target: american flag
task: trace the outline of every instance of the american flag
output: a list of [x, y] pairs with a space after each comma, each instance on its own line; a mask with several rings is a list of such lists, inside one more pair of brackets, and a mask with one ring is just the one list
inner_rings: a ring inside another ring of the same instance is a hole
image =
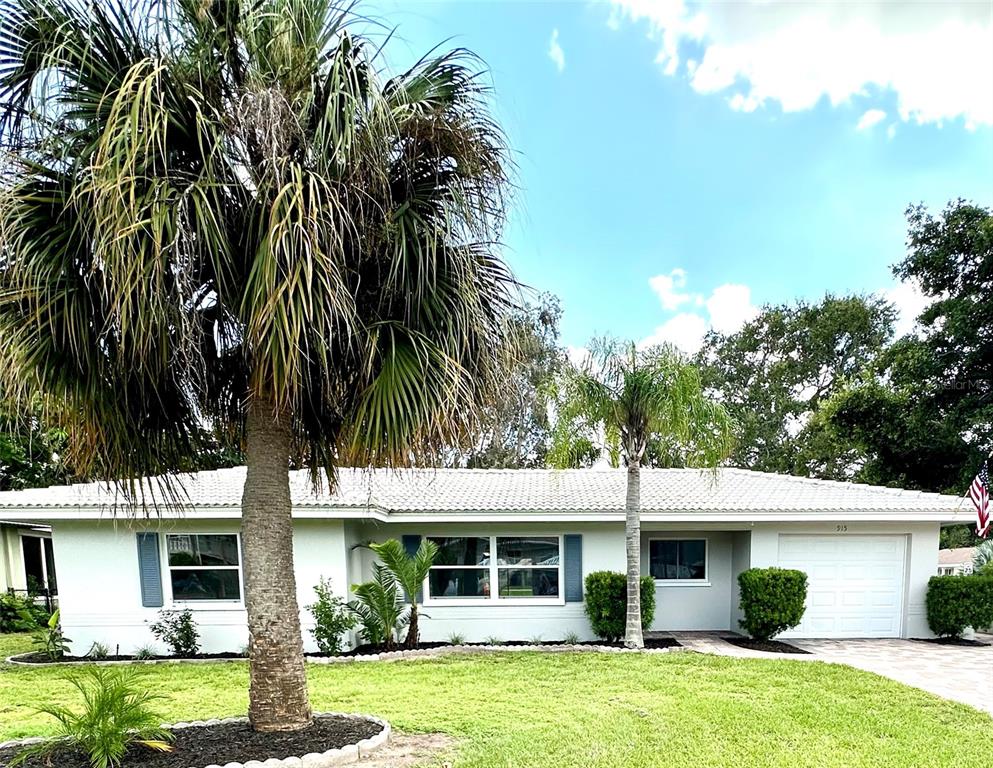
[[985, 539], [991, 528], [990, 505], [990, 483], [987, 465], [985, 461], [980, 471], [972, 483], [969, 490], [969, 496], [975, 506], [977, 514], [977, 535]]

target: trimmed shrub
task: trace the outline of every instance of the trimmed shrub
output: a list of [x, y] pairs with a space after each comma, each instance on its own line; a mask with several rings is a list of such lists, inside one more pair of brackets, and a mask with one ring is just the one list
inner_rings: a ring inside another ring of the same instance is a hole
[[740, 591], [740, 605], [745, 617], [739, 624], [752, 637], [759, 640], [768, 640], [780, 633], [797, 626], [803, 618], [807, 588], [807, 577], [803, 571], [777, 568], [751, 568], [738, 575]]
[[307, 607], [314, 617], [315, 625], [311, 632], [321, 653], [332, 655], [340, 654], [343, 649], [343, 635], [355, 627], [357, 619], [343, 598], [333, 593], [330, 580], [322, 578], [314, 588], [317, 598], [315, 602]]
[[937, 635], [945, 637], [960, 637], [967, 627], [984, 628], [993, 624], [993, 574], [980, 573], [969, 575], [952, 575], [934, 576], [929, 579], [926, 601], [928, 623], [932, 631]]
[[[585, 581], [585, 610], [590, 620], [593, 631], [597, 636], [611, 642], [615, 642], [625, 636], [627, 596], [627, 583], [625, 574], [607, 571], [599, 571], [588, 574]], [[642, 627], [649, 626], [653, 621], [655, 609], [655, 581], [649, 576], [643, 576], [641, 580], [641, 609]]]
[[188, 609], [183, 611], [165, 610], [160, 611], [156, 622], [150, 624], [150, 630], [154, 636], [168, 647], [172, 655], [179, 658], [190, 658], [195, 656], [200, 652], [199, 633], [191, 611]]

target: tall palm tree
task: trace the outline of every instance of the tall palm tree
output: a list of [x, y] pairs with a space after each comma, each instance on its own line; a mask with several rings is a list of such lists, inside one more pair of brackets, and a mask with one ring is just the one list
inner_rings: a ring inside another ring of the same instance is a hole
[[627, 596], [625, 646], [635, 648], [644, 647], [641, 619], [640, 582], [641, 577], [640, 470], [650, 443], [657, 442], [668, 455], [679, 454], [687, 466], [716, 467], [733, 450], [734, 422], [723, 406], [709, 399], [702, 388], [697, 369], [672, 347], [660, 346], [639, 350], [634, 343], [606, 339], [594, 342], [583, 366], [570, 372], [564, 384], [550, 457], [551, 464], [564, 467], [573, 463], [576, 440], [589, 440], [591, 435], [600, 435], [612, 464], [617, 466], [622, 456], [627, 468], [626, 525]]
[[242, 505], [242, 543], [251, 658], [250, 717], [257, 730], [293, 730], [311, 723], [294, 577], [288, 465], [309, 466], [314, 484], [334, 483], [339, 465], [406, 465], [460, 438], [493, 380], [492, 350], [504, 342], [504, 316], [514, 303], [515, 282], [498, 254], [509, 158], [502, 133], [490, 116], [476, 58], [461, 50], [425, 58], [408, 71], [385, 78], [376, 47], [354, 32], [353, 17], [333, 0], [0, 0], [0, 173], [0, 389], [41, 398], [52, 422], [66, 425], [70, 443], [67, 458], [80, 474], [119, 481], [139, 509], [150, 490], [136, 478], [159, 474], [155, 503], [183, 503], [175, 469], [204, 448], [204, 423], [242, 447], [248, 465]]

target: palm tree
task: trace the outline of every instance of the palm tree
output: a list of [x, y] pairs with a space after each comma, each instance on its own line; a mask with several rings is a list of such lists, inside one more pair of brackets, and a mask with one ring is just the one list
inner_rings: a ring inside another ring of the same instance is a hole
[[602, 437], [612, 465], [617, 467], [622, 456], [627, 466], [626, 521], [627, 600], [625, 646], [635, 648], [643, 647], [640, 598], [641, 563], [640, 470], [650, 444], [655, 444], [665, 456], [679, 455], [686, 466], [715, 467], [728, 456], [733, 448], [734, 423], [723, 406], [709, 399], [703, 391], [697, 369], [672, 347], [660, 346], [639, 350], [634, 343], [607, 339], [595, 341], [583, 366], [570, 372], [564, 384], [550, 457], [551, 464], [563, 467], [571, 465], [576, 454], [573, 445], [598, 434]]
[[[205, 449], [204, 424], [243, 450], [247, 466], [242, 508], [242, 544], [250, 645], [250, 718], [258, 730], [294, 730], [311, 723], [294, 574], [288, 465], [309, 466], [313, 483], [334, 485], [339, 465], [407, 465], [461, 439], [494, 379], [492, 350], [504, 342], [504, 315], [514, 307], [516, 286], [498, 251], [509, 162], [503, 134], [490, 117], [476, 58], [462, 50], [431, 56], [392, 78], [384, 77], [377, 48], [354, 32], [353, 15], [326, 0], [0, 0], [0, 339], [0, 390], [43, 401], [47, 422], [66, 426], [68, 463], [79, 475], [117, 480], [137, 510], [184, 501], [176, 470]], [[136, 478], [158, 475], [153, 489]]]
[[419, 635], [417, 594], [420, 590], [437, 555], [438, 549], [435, 543], [427, 539], [422, 539], [415, 553], [408, 554], [398, 540], [391, 539], [384, 542], [371, 544], [371, 548], [378, 556], [381, 562], [404, 591], [410, 603], [410, 608], [407, 621], [408, 628], [405, 640], [405, 648], [416, 648], [419, 642]]

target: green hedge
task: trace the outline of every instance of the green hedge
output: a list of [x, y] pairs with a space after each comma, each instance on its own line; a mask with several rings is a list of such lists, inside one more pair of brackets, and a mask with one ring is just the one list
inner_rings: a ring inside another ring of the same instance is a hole
[[967, 627], [986, 628], [993, 624], [993, 574], [981, 573], [982, 574], [934, 576], [929, 579], [926, 602], [928, 624], [936, 635], [949, 637], [960, 637]]
[[[612, 642], [624, 637], [626, 622], [627, 583], [625, 574], [607, 571], [590, 572], [585, 581], [585, 610], [590, 620], [593, 631], [597, 636]], [[655, 588], [654, 581], [649, 575], [641, 578], [641, 615], [643, 628], [652, 625], [655, 609]]]
[[49, 616], [44, 607], [35, 604], [33, 600], [8, 593], [0, 593], [0, 633], [25, 632], [34, 631], [45, 625]]
[[742, 572], [738, 578], [740, 589], [740, 606], [746, 617], [738, 623], [755, 639], [768, 640], [782, 632], [798, 625], [803, 618], [807, 588], [807, 577], [803, 571], [775, 568], [754, 568]]

